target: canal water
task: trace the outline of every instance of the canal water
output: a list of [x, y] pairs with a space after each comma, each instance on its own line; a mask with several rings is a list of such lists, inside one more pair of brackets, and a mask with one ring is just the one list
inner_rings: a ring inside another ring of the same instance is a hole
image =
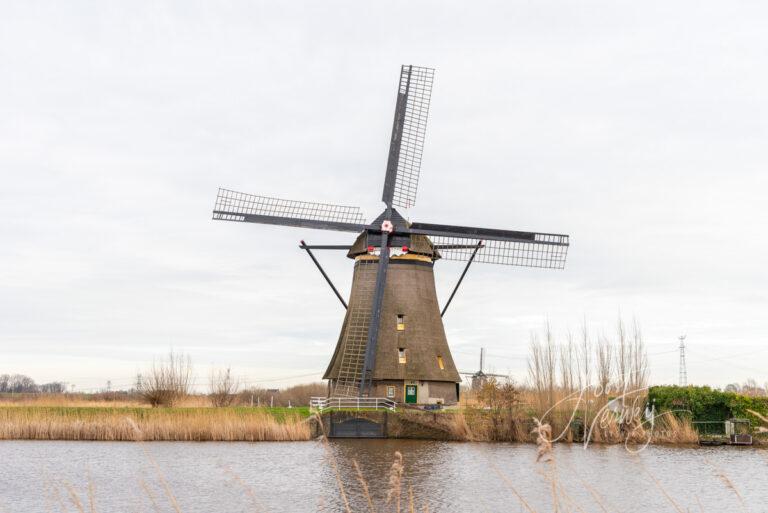
[[403, 455], [400, 483], [402, 512], [409, 511], [410, 492], [417, 511], [444, 512], [482, 512], [553, 511], [553, 475], [560, 511], [611, 512], [739, 511], [768, 512], [768, 450], [729, 447], [707, 448], [649, 447], [635, 454], [620, 446], [557, 445], [552, 463], [538, 462], [535, 445], [388, 440], [332, 440], [325, 445], [321, 442], [199, 443], [60, 442], [54, 441], [0, 441], [0, 513], [85, 511], [110, 512], [183, 512], [188, 513], [345, 511], [344, 497], [351, 511], [371, 511], [353, 462], [357, 461], [376, 512], [395, 511], [394, 494], [387, 505], [396, 450]]

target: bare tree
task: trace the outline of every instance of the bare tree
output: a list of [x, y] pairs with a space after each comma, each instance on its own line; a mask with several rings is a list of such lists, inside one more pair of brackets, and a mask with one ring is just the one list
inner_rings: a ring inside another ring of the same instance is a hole
[[172, 407], [189, 394], [192, 380], [192, 366], [190, 358], [182, 353], [177, 354], [171, 351], [166, 360], [154, 362], [149, 372], [143, 373], [138, 390], [142, 398], [153, 407], [162, 406]]
[[539, 415], [548, 409], [555, 403], [555, 397], [557, 361], [557, 350], [549, 323], [545, 325], [545, 343], [541, 342], [535, 333], [531, 333], [530, 350], [530, 354], [528, 362], [528, 371], [532, 386], [535, 388], [539, 405]]
[[545, 381], [547, 392], [547, 407], [550, 408], [554, 405], [555, 401], [556, 378], [557, 358], [557, 349], [555, 343], [554, 336], [549, 321], [547, 321], [545, 332], [546, 343], [543, 355], [544, 355], [545, 373], [546, 381]]
[[531, 386], [535, 389], [538, 402], [539, 413], [543, 412], [546, 408], [545, 401], [546, 380], [545, 373], [545, 367], [542, 346], [536, 334], [531, 332], [530, 343], [530, 354], [528, 360], [528, 370]]
[[576, 367], [576, 374], [578, 375], [578, 369], [575, 355], [575, 351], [573, 337], [570, 330], [567, 335], [567, 341], [566, 345], [560, 347], [560, 360], [561, 384], [564, 394], [568, 395], [572, 393], [577, 383], [574, 374], [574, 367]]
[[579, 388], [584, 394], [585, 399], [583, 405], [585, 418], [589, 418], [590, 405], [590, 401], [594, 391], [592, 389], [592, 346], [589, 335], [586, 319], [584, 317], [581, 329], [581, 343], [577, 351], [576, 359], [579, 366], [577, 373], [579, 384]]
[[209, 378], [209, 399], [214, 407], [223, 407], [230, 406], [235, 398], [239, 390], [240, 384], [238, 379], [232, 375], [231, 370], [228, 366], [226, 369], [212, 369]]
[[607, 400], [606, 395], [607, 390], [611, 382], [612, 358], [612, 347], [607, 339], [601, 335], [598, 339], [596, 346], [597, 374], [597, 383], [599, 387], [600, 396], [605, 400]]
[[580, 379], [580, 387], [589, 388], [592, 383], [592, 362], [591, 358], [592, 352], [592, 347], [586, 322], [586, 319], [584, 319], [581, 332], [581, 346], [579, 354], [579, 358], [581, 366]]
[[634, 390], [641, 390], [647, 387], [649, 378], [647, 353], [645, 347], [641, 329], [637, 320], [633, 320], [632, 338], [631, 379], [631, 388]]
[[623, 394], [628, 391], [629, 383], [629, 377], [631, 358], [631, 354], [626, 335], [626, 330], [622, 319], [619, 316], [617, 327], [618, 344], [615, 349], [616, 384]]
[[760, 387], [754, 378], [748, 378], [740, 388], [740, 393], [743, 395], [753, 397], [760, 397], [766, 395], [766, 389]]

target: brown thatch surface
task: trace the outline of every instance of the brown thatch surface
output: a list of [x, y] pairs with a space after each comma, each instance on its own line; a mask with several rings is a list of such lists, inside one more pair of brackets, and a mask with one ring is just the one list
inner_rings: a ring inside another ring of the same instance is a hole
[[[382, 310], [382, 324], [377, 347], [375, 368], [373, 376], [374, 380], [400, 380], [461, 382], [449, 349], [437, 300], [432, 263], [418, 260], [414, 257], [393, 259], [388, 270]], [[338, 375], [341, 357], [343, 334], [348, 322], [346, 318], [332, 360], [323, 379], [335, 379]], [[360, 272], [360, 265], [372, 266], [376, 263], [359, 263], [355, 264], [355, 275], [353, 279], [353, 297], [355, 287], [361, 287], [361, 280], [375, 280], [375, 273]], [[405, 330], [397, 331], [397, 317], [400, 313], [405, 316]], [[406, 349], [407, 363], [399, 363], [398, 354], [400, 348]], [[444, 369], [439, 369], [438, 356], [442, 357]]]

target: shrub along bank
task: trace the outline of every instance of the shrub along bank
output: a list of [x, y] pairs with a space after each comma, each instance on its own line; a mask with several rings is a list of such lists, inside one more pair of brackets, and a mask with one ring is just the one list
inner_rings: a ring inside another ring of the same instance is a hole
[[750, 419], [753, 426], [760, 425], [760, 420], [749, 412], [754, 411], [768, 418], [768, 397], [753, 397], [742, 395], [732, 392], [725, 392], [705, 386], [689, 386], [685, 387], [673, 386], [655, 386], [649, 388], [648, 398], [651, 404], [655, 404], [657, 412], [668, 411], [674, 411], [682, 418], [688, 418], [694, 421], [722, 421], [733, 417]]

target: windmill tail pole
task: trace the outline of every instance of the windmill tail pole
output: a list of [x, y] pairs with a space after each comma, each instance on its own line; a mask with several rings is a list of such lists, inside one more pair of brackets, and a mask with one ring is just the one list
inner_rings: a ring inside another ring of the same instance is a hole
[[463, 280], [478, 251], [482, 247], [483, 243], [482, 241], [479, 241], [467, 263], [457, 283], [448, 300], [441, 313], [441, 317], [443, 317]]
[[[387, 231], [382, 231], [381, 235], [380, 252], [372, 307], [371, 318], [368, 331], [366, 348], [360, 382], [359, 396], [364, 396], [369, 393], [372, 386], [372, 377], [375, 364], [377, 343], [381, 321], [381, 311], [385, 288], [389, 258], [389, 240]], [[391, 215], [391, 208], [388, 204], [386, 215], [387, 220]]]
[[345, 309], [348, 309], [348, 305], [343, 298], [321, 266], [312, 252], [306, 244], [304, 240], [301, 240], [300, 248], [305, 250], [310, 257], [337, 297]]

